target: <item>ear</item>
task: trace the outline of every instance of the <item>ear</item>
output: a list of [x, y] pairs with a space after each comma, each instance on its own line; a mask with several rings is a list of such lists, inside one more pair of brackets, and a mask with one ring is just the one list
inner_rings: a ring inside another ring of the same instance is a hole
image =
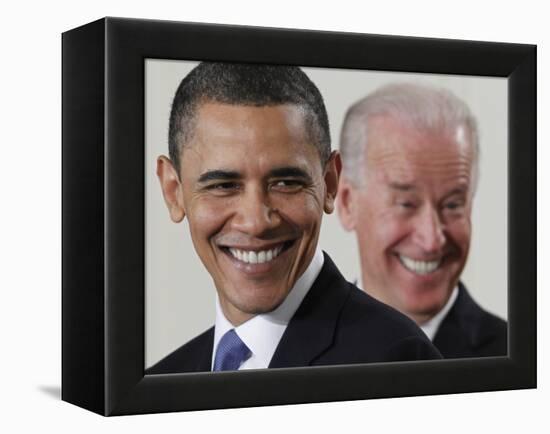
[[333, 151], [325, 167], [324, 179], [326, 190], [324, 205], [324, 210], [328, 215], [334, 211], [336, 197], [338, 189], [338, 184], [342, 167], [341, 157], [338, 151]]
[[345, 176], [342, 176], [339, 186], [338, 193], [338, 199], [337, 210], [342, 225], [347, 231], [351, 231], [355, 229], [357, 220], [357, 211], [355, 203], [357, 193], [355, 189], [347, 179]]
[[157, 160], [157, 168], [156, 172], [159, 179], [165, 202], [168, 208], [171, 219], [176, 223], [181, 222], [185, 216], [185, 213], [183, 199], [183, 189], [177, 172], [170, 159], [164, 156], [159, 156]]

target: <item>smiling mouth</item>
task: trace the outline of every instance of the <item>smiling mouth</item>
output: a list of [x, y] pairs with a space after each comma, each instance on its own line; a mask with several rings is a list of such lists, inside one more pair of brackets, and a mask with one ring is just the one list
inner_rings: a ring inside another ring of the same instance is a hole
[[294, 242], [294, 240], [281, 243], [269, 249], [261, 250], [252, 250], [240, 249], [232, 247], [222, 247], [223, 250], [235, 259], [246, 264], [261, 264], [268, 263], [274, 260], [283, 252], [287, 250]]
[[442, 258], [432, 261], [415, 260], [415, 259], [399, 254], [398, 257], [402, 265], [409, 271], [418, 275], [426, 275], [434, 272], [439, 269], [442, 262]]

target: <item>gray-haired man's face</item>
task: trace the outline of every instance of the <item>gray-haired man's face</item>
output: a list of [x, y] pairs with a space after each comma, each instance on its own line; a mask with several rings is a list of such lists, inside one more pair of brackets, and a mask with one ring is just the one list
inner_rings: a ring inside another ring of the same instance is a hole
[[341, 185], [340, 214], [346, 227], [356, 232], [360, 250], [363, 286], [366, 291], [408, 315], [419, 323], [426, 321], [444, 306], [465, 265], [470, 245], [473, 180], [473, 151], [463, 131], [446, 132], [418, 131], [405, 127], [389, 117], [376, 117], [369, 122], [368, 149], [365, 158], [364, 182], [360, 188], [353, 188], [346, 181]]

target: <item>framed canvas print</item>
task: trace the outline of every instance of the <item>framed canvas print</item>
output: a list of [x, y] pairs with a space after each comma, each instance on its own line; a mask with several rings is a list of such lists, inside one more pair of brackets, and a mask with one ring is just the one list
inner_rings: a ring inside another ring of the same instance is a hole
[[103, 415], [113, 415], [527, 388], [536, 387], [536, 150], [536, 47], [528, 45], [273, 29], [112, 18], [106, 18], [63, 33], [63, 399]]

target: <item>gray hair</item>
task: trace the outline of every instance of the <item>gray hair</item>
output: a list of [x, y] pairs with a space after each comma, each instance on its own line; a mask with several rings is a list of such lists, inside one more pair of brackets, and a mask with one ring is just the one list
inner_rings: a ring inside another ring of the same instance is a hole
[[368, 120], [375, 116], [390, 116], [402, 124], [415, 130], [442, 131], [454, 132], [459, 127], [464, 127], [469, 134], [470, 141], [473, 151], [473, 191], [475, 191], [478, 177], [479, 144], [477, 122], [466, 103], [447, 90], [418, 84], [406, 83], [396, 83], [382, 87], [355, 103], [348, 109], [342, 127], [340, 139], [340, 147], [343, 163], [343, 173], [347, 180], [357, 187], [363, 185], [367, 139]]

